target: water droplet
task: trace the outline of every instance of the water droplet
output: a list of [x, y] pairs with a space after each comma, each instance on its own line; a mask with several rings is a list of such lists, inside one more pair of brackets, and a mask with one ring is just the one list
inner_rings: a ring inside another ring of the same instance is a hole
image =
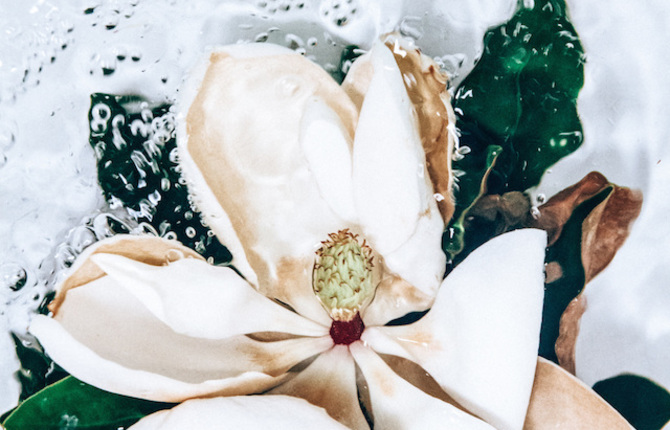
[[197, 233], [195, 229], [192, 227], [190, 226], [185, 229], [185, 233], [188, 238], [193, 238], [195, 237]]
[[542, 204], [545, 203], [546, 199], [546, 195], [542, 193], [538, 193], [540, 194], [537, 194], [536, 199], [538, 204]]
[[534, 219], [539, 219], [541, 215], [541, 213], [539, 209], [535, 206], [533, 206], [530, 211], [531, 215]]
[[28, 276], [24, 268], [18, 264], [13, 262], [8, 262], [0, 265], [0, 291], [8, 288], [13, 291], [20, 291], [26, 284]]

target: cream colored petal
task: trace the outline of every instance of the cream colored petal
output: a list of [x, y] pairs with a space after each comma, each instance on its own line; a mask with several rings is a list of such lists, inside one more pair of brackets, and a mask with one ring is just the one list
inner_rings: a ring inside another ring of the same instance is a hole
[[104, 272], [94, 263], [90, 260], [90, 256], [99, 253], [107, 253], [120, 255], [149, 265], [160, 266], [184, 258], [204, 259], [199, 254], [176, 241], [145, 235], [140, 236], [126, 235], [117, 235], [97, 242], [88, 247], [78, 257], [75, 262], [69, 269], [65, 280], [56, 286], [56, 296], [49, 306], [50, 311], [57, 313], [60, 306], [65, 299], [67, 293], [70, 289], [75, 288], [104, 276]]
[[259, 342], [243, 336], [222, 340], [196, 338], [176, 333], [157, 319], [134, 296], [107, 276], [83, 286], [70, 290], [56, 317], [36, 316], [31, 324], [30, 330], [38, 339], [52, 359], [74, 376], [100, 388], [126, 395], [160, 401], [178, 401], [197, 396], [246, 394], [264, 391], [278, 384], [289, 369], [308, 358], [330, 348], [333, 343], [329, 336], [318, 338], [298, 338], [275, 342]]
[[539, 358], [528, 412], [523, 430], [541, 430], [549, 428], [579, 430], [603, 429], [614, 430], [629, 430], [633, 428], [617, 411], [589, 387], [578, 379], [550, 361]]
[[425, 158], [418, 129], [418, 122], [402, 80], [400, 72], [391, 52], [384, 44], [377, 43], [370, 52], [374, 72], [361, 108], [354, 144], [353, 161], [354, 197], [363, 230], [374, 249], [383, 255], [389, 254], [399, 248], [414, 233], [419, 217], [428, 210], [428, 202], [432, 195], [427, 176]]
[[464, 260], [443, 282], [435, 302], [429, 313], [417, 322], [406, 326], [367, 328], [362, 339], [379, 352], [397, 355], [413, 360], [426, 369], [448, 394], [466, 408], [500, 429], [522, 429], [535, 371], [543, 298], [544, 278], [543, 269], [546, 234], [540, 230], [526, 229], [504, 234], [484, 244]]
[[359, 430], [365, 430], [369, 429], [360, 407], [357, 392], [355, 365], [347, 347], [340, 345], [321, 355], [305, 369], [300, 372], [296, 377], [284, 383], [271, 391], [270, 394], [283, 394], [302, 398], [317, 406], [323, 407], [331, 416], [349, 428]]
[[[238, 48], [228, 48], [212, 54], [201, 74], [195, 74], [186, 85], [188, 95], [182, 102], [182, 127], [178, 136], [181, 163], [196, 205], [202, 210], [204, 218], [240, 262], [241, 273], [267, 295], [289, 304], [301, 314], [327, 324], [328, 315], [314, 300], [303, 300], [312, 294], [311, 273], [315, 252], [328, 234], [342, 228], [343, 221], [324, 199], [300, 144], [301, 121], [307, 107], [315, 97], [324, 101], [340, 119], [348, 139], [352, 138], [357, 116], [356, 108], [346, 94], [325, 71], [300, 55], [289, 53], [256, 58], [252, 54], [238, 55]], [[244, 47], [251, 53], [260, 50], [266, 55], [267, 46], [251, 44]], [[288, 263], [293, 266], [287, 270], [281, 267]]]
[[322, 336], [328, 334], [328, 328], [305, 318], [264, 297], [228, 267], [216, 267], [200, 260], [182, 259], [166, 266], [157, 267], [144, 264], [121, 256], [110, 254], [96, 254], [90, 258], [120, 285], [139, 300], [158, 318], [178, 333], [200, 338], [221, 339], [250, 333], [272, 331], [307, 336]]
[[494, 429], [490, 425], [471, 415], [458, 409], [450, 404], [429, 395], [398, 376], [377, 354], [360, 342], [350, 345], [351, 351], [366, 380], [371, 400], [375, 428], [392, 430], [411, 429]]
[[145, 417], [128, 429], [131, 430], [225, 430], [229, 429], [244, 430], [270, 429], [275, 430], [294, 430], [298, 429], [311, 430], [315, 429], [330, 430], [346, 430], [346, 428], [328, 416], [323, 409], [311, 405], [303, 400], [286, 396], [246, 396], [236, 397], [190, 400], [169, 410], [160, 411]]
[[322, 100], [317, 97], [307, 102], [301, 125], [301, 133], [300, 142], [311, 172], [316, 180], [321, 194], [333, 211], [344, 220], [348, 222], [356, 222], [357, 217], [353, 199], [351, 139], [337, 114]]
[[385, 256], [384, 261], [387, 271], [397, 276], [387, 276], [377, 288], [374, 300], [364, 312], [364, 321], [368, 326], [383, 325], [389, 321], [405, 315], [411, 312], [424, 311], [431, 306], [443, 278], [446, 265], [446, 257], [442, 249], [441, 242], [444, 225], [440, 214], [435, 203], [430, 203], [430, 212], [421, 216], [414, 234], [399, 249]]

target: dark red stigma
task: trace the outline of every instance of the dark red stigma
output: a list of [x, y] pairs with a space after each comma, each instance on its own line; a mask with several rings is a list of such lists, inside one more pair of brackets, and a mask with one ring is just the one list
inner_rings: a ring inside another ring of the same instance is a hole
[[330, 335], [336, 345], [348, 345], [360, 339], [365, 327], [359, 313], [356, 313], [355, 317], [349, 321], [338, 321], [334, 320], [330, 329]]

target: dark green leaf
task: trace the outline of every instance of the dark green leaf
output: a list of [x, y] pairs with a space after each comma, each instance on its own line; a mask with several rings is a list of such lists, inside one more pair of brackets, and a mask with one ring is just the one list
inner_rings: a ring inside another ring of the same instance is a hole
[[185, 182], [178, 171], [174, 119], [169, 105], [150, 106], [137, 96], [125, 97], [96, 93], [91, 96], [91, 109], [89, 113], [90, 129], [90, 143], [96, 153], [98, 169], [98, 179], [111, 206], [122, 205], [140, 222], [149, 223], [161, 237], [168, 232], [173, 232], [179, 241], [198, 252], [216, 264], [227, 263], [232, 258], [229, 252], [214, 236], [210, 229], [203, 225], [199, 215], [191, 206]]
[[117, 395], [95, 388], [72, 377], [68, 377], [42, 390], [25, 401], [9, 415], [3, 424], [7, 430], [68, 430], [72, 429], [91, 430], [114, 430], [126, 428], [145, 416], [156, 411], [172, 407], [171, 404], [153, 402]]
[[489, 193], [500, 194], [510, 191], [523, 191], [538, 184], [543, 173], [558, 160], [576, 150], [582, 144], [582, 128], [577, 114], [576, 99], [583, 84], [583, 72], [584, 54], [576, 32], [568, 19], [564, 2], [560, 0], [540, 0], [531, 8], [522, 8], [506, 23], [487, 32], [484, 53], [474, 69], [457, 90], [453, 101], [461, 132], [460, 145], [469, 147], [471, 151], [465, 158], [477, 157], [483, 160], [490, 145], [501, 146], [503, 150], [488, 180]]
[[660, 430], [670, 419], [670, 393], [650, 380], [636, 375], [624, 374], [596, 383], [593, 388], [596, 392], [616, 409], [638, 430]]
[[457, 186], [454, 193], [456, 204], [454, 215], [446, 232], [443, 237], [443, 248], [451, 260], [464, 249], [465, 221], [469, 210], [486, 191], [486, 181], [501, 151], [500, 146], [491, 146], [487, 148], [486, 157], [482, 158], [474, 157], [465, 157], [454, 162], [454, 170], [466, 173], [457, 178]]

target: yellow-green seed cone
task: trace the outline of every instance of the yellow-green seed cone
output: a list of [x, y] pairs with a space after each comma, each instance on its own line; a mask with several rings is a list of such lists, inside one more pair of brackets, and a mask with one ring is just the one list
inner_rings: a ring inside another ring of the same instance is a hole
[[345, 229], [329, 235], [329, 239], [321, 243], [322, 247], [318, 250], [313, 272], [313, 289], [322, 304], [334, 320], [341, 321], [351, 320], [358, 312], [372, 300], [375, 292], [372, 273], [373, 261], [373, 253], [370, 247], [364, 242], [359, 242], [358, 237]]

